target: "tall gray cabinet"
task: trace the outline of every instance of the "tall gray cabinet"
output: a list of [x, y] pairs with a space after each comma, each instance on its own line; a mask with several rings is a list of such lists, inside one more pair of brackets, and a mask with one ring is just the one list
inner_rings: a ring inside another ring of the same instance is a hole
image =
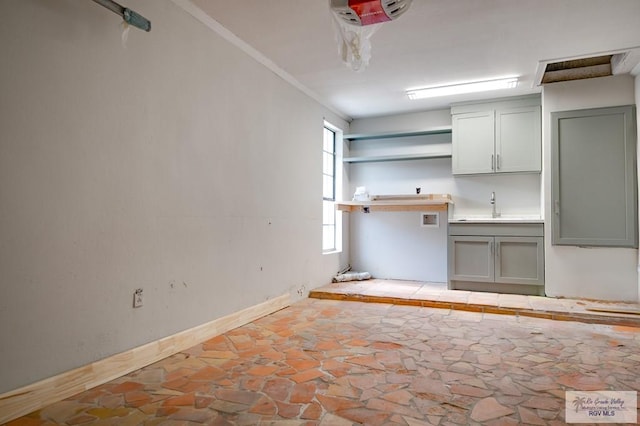
[[557, 112], [551, 113], [552, 141], [552, 200], [553, 204], [552, 227], [552, 244], [559, 245], [626, 247], [638, 247], [635, 108], [631, 106], [614, 107]]

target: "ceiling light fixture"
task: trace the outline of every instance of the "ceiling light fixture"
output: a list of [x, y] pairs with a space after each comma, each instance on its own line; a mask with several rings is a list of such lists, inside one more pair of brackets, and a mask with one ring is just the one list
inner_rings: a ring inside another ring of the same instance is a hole
[[456, 84], [415, 89], [408, 89], [406, 92], [407, 96], [412, 100], [462, 94], [513, 88], [518, 85], [518, 77], [509, 77], [505, 78]]
[[328, 0], [338, 35], [338, 50], [343, 62], [352, 70], [360, 72], [366, 68], [371, 56], [371, 37], [381, 24], [394, 20], [406, 12], [413, 0]]

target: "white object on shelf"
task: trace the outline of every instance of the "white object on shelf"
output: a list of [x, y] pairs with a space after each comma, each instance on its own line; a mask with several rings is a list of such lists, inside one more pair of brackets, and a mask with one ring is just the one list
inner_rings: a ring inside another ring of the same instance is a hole
[[450, 205], [453, 205], [450, 194], [410, 194], [406, 195], [378, 195], [370, 196], [371, 200], [361, 201], [345, 201], [336, 203], [336, 209], [341, 211], [350, 212], [354, 212], [363, 211], [367, 212], [374, 211], [447, 211]]
[[369, 193], [367, 192], [366, 187], [362, 186], [361, 187], [357, 187], [353, 197], [352, 201], [369, 201], [370, 199]]

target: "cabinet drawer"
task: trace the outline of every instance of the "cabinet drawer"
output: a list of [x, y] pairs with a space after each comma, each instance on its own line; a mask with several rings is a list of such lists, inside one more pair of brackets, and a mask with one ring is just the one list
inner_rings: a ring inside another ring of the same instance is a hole
[[543, 223], [516, 223], [512, 224], [476, 223], [449, 223], [449, 235], [452, 236], [518, 236], [543, 237]]

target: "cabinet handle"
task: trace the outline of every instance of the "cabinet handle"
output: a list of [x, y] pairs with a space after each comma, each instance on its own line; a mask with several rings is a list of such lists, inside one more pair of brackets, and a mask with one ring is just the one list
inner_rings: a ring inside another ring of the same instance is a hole
[[501, 161], [500, 154], [497, 154], [496, 157], [496, 169], [499, 170], [501, 169]]
[[555, 214], [558, 215], [560, 214], [559, 201], [560, 200], [555, 200], [554, 205]]
[[494, 154], [492, 154], [491, 157], [491, 170], [495, 170]]

